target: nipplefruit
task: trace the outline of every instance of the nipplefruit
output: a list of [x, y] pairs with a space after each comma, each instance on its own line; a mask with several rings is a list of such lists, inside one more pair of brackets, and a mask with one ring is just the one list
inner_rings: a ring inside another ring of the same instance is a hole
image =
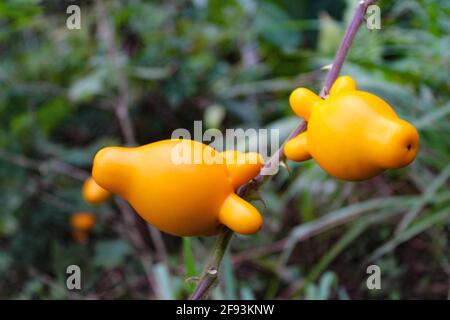
[[87, 240], [90, 231], [94, 228], [96, 221], [95, 215], [89, 212], [77, 212], [72, 215], [70, 219], [70, 223], [72, 230], [72, 236], [76, 241], [83, 242]]
[[334, 83], [327, 98], [322, 99], [310, 90], [303, 88], [296, 89], [290, 96], [290, 105], [297, 115], [308, 121], [307, 130], [291, 140], [285, 146], [284, 151], [287, 158], [296, 161], [303, 161], [313, 158], [321, 168], [331, 175], [344, 180], [363, 180], [376, 176], [386, 169], [404, 167], [413, 161], [419, 148], [419, 136], [415, 127], [409, 123], [399, 118], [395, 112], [387, 103], [377, 96], [367, 92], [357, 90], [355, 81], [348, 76], [341, 76]]
[[157, 142], [134, 148], [116, 147], [104, 148], [97, 153], [94, 160], [92, 175], [96, 182], [102, 187], [125, 198], [145, 220], [159, 229], [173, 235], [186, 236], [214, 235], [219, 233], [221, 223], [239, 234], [254, 234], [262, 227], [262, 218], [256, 208], [235, 194], [235, 190], [258, 174], [263, 164], [261, 156], [256, 153], [241, 153], [237, 151], [220, 152], [202, 143], [185, 139], [171, 139]]

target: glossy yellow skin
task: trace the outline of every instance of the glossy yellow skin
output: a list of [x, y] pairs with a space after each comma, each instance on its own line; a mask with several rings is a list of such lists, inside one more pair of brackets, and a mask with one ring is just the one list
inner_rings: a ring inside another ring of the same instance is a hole
[[286, 143], [284, 151], [288, 159], [295, 161], [303, 161], [314, 158], [321, 168], [330, 174], [340, 179], [353, 181], [368, 179], [377, 175], [389, 168], [398, 168], [406, 166], [414, 160], [419, 147], [419, 135], [414, 126], [398, 117], [393, 109], [384, 101], [378, 97], [367, 92], [357, 90], [354, 80], [348, 76], [343, 76], [338, 78], [330, 91], [329, 97], [322, 99], [308, 89], [298, 88], [290, 95], [290, 104], [296, 114], [308, 121], [307, 131]]
[[90, 204], [99, 204], [104, 202], [110, 197], [111, 193], [98, 185], [92, 177], [89, 177], [84, 183], [82, 189], [82, 194], [85, 201]]
[[125, 198], [145, 220], [159, 229], [168, 233], [180, 236], [216, 235], [220, 225], [224, 224], [236, 232], [243, 234], [251, 234], [256, 232], [262, 227], [262, 219], [257, 209], [234, 193], [237, 188], [257, 175], [262, 165], [262, 158], [257, 154], [247, 154], [231, 151], [221, 153], [204, 144], [190, 140], [173, 139], [161, 141], [134, 148], [110, 147], [100, 150], [95, 157], [92, 175], [96, 182], [104, 188]]

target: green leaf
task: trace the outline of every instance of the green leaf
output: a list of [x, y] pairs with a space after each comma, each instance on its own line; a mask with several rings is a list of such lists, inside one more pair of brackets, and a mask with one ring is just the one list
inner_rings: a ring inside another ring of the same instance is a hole
[[242, 300], [254, 300], [256, 299], [253, 292], [250, 287], [243, 285], [240, 289], [240, 296]]
[[300, 33], [290, 30], [285, 30], [279, 26], [281, 26], [291, 19], [283, 9], [274, 3], [270, 2], [260, 2], [258, 10], [257, 10], [254, 23], [256, 28], [257, 33], [261, 35], [266, 41], [284, 50], [294, 49], [299, 45], [300, 39]]
[[224, 256], [222, 264], [223, 275], [224, 279], [224, 286], [225, 296], [227, 300], [233, 300], [237, 299], [236, 292], [236, 287], [235, 280], [233, 272], [233, 266], [231, 260], [230, 255], [227, 251]]
[[[192, 247], [191, 238], [187, 237], [183, 237], [182, 240], [183, 253], [184, 263], [186, 270], [186, 278], [188, 279], [197, 275], [197, 267], [196, 265]], [[195, 285], [194, 283], [186, 282], [185, 280], [185, 286], [189, 292], [191, 292], [195, 289]]]
[[204, 114], [204, 121], [206, 128], [219, 128], [226, 114], [225, 109], [222, 105], [214, 104], [207, 108]]
[[103, 90], [103, 72], [95, 72], [86, 76], [75, 81], [71, 86], [68, 94], [70, 99], [75, 102], [85, 101], [88, 100]]
[[427, 114], [419, 119], [414, 120], [413, 123], [418, 129], [422, 129], [426, 128], [430, 126], [436, 122], [443, 119], [450, 114], [450, 103], [447, 103], [447, 104], [441, 107], [439, 107], [434, 110], [432, 110]]
[[449, 219], [450, 215], [450, 207], [446, 207], [427, 215], [422, 219], [411, 226], [396, 236], [391, 240], [380, 247], [376, 250], [369, 256], [368, 260], [371, 261], [375, 260], [381, 257], [387, 253], [393, 250], [399, 245], [421, 233], [435, 225]]
[[195, 276], [197, 273], [197, 269], [194, 256], [193, 254], [191, 240], [189, 237], [183, 237], [182, 240], [184, 261], [187, 272], [187, 276], [190, 277]]
[[12, 264], [12, 257], [6, 252], [0, 252], [0, 274], [5, 274]]
[[[338, 242], [331, 247], [321, 258], [320, 260], [313, 268], [306, 278], [310, 281], [315, 281], [320, 275], [342, 252], [364, 232], [368, 224], [365, 221], [360, 223], [358, 222], [351, 226], [347, 232], [342, 235]], [[326, 275], [325, 273], [323, 277]]]
[[319, 18], [319, 32], [318, 49], [319, 53], [325, 56], [333, 56], [337, 50], [340, 44], [342, 38], [343, 30], [342, 26], [326, 13], [320, 13]]
[[10, 130], [12, 134], [18, 137], [20, 137], [30, 132], [33, 126], [33, 118], [32, 113], [28, 112], [25, 112], [18, 115], [13, 118], [10, 124]]
[[95, 266], [105, 268], [113, 268], [122, 264], [130, 254], [132, 250], [129, 244], [122, 240], [119, 239], [115, 240], [111, 240], [98, 242], [95, 247], [95, 256], [93, 262]]
[[65, 100], [61, 99], [55, 99], [39, 108], [37, 114], [37, 119], [38, 123], [43, 130], [46, 134], [50, 134], [52, 131], [54, 129], [61, 124], [62, 121], [69, 115], [70, 111], [70, 107]]
[[171, 282], [170, 275], [170, 274], [167, 267], [164, 263], [157, 263], [153, 268], [156, 283], [157, 283], [159, 291], [161, 296], [160, 298], [166, 300], [174, 300], [175, 298], [175, 293]]
[[308, 283], [305, 288], [305, 300], [326, 300], [330, 298], [332, 289], [337, 286], [337, 278], [334, 273], [329, 271], [324, 274], [319, 281], [317, 285], [313, 283]]
[[324, 274], [321, 278], [319, 283], [319, 287], [318, 298], [321, 300], [326, 300], [330, 298], [333, 287], [337, 286], [337, 279], [336, 275], [332, 272], [329, 271]]

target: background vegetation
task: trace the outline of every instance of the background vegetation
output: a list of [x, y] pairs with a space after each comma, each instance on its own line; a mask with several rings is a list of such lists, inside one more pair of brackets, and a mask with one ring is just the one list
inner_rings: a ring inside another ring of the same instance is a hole
[[[80, 190], [95, 151], [104, 146], [136, 142], [143, 144], [169, 137], [174, 128], [192, 129], [194, 120], [203, 120], [208, 128], [280, 128], [283, 139], [297, 123], [287, 103], [288, 94], [299, 85], [320, 91], [326, 71], [321, 68], [331, 62], [356, 1], [233, 0], [127, 1], [71, 1], [7, 0], [0, 3], [0, 298], [68, 299], [93, 298], [186, 298], [194, 285], [185, 279], [200, 274], [214, 239], [210, 238], [177, 238], [148, 229], [121, 201], [93, 207], [83, 202]], [[361, 87], [385, 98], [403, 118], [413, 122], [421, 132], [421, 149], [416, 161], [406, 169], [391, 171], [369, 181], [351, 184], [333, 179], [311, 161], [299, 165], [292, 163], [260, 191], [266, 205], [264, 230], [252, 237], [236, 237], [224, 262], [221, 285], [214, 291], [213, 298], [351, 299], [372, 298], [379, 299], [448, 298], [450, 287], [449, 235], [450, 219], [450, 108], [449, 99], [450, 5], [445, 0], [391, 1], [378, 1], [382, 9], [382, 29], [374, 32], [361, 28], [342, 73], [354, 76]], [[76, 211], [94, 212], [98, 222], [87, 243], [78, 243], [71, 238], [69, 218]], [[71, 264], [81, 265], [84, 289], [75, 292], [65, 290], [66, 267]], [[69, 31], [66, 27], [66, 9], [69, 4], [81, 4], [82, 29]], [[366, 267], [372, 263], [382, 267], [382, 290], [366, 289]], [[119, 112], [129, 107], [130, 124]]]

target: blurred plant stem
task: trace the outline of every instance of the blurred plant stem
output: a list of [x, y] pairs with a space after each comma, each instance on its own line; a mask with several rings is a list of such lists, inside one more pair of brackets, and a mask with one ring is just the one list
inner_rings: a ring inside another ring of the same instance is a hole
[[28, 158], [22, 155], [18, 154], [11, 153], [5, 150], [0, 149], [0, 159], [16, 165], [23, 168], [36, 171], [44, 175], [49, 172], [53, 172], [65, 175], [74, 179], [82, 181], [86, 180], [90, 175], [89, 173], [83, 170], [61, 161], [55, 159], [51, 159], [43, 161], [39, 161]]
[[[321, 93], [321, 98], [326, 98], [334, 82], [337, 78], [347, 55], [349, 49], [355, 37], [357, 32], [363, 21], [365, 13], [368, 7], [376, 2], [376, 0], [363, 0], [359, 2], [352, 19], [347, 29], [334, 59], [333, 65], [327, 76], [324, 87]], [[192, 300], [198, 300], [206, 298], [213, 287], [218, 278], [220, 264], [232, 237], [233, 233], [229, 228], [223, 228], [219, 234], [207, 265], [202, 275], [194, 292], [191, 297]], [[261, 174], [264, 170], [278, 164], [285, 159], [283, 150], [285, 143], [299, 134], [306, 129], [306, 122], [302, 120], [267, 163], [266, 163], [258, 176], [248, 183], [239, 188], [238, 195], [244, 197], [252, 191], [254, 192], [271, 176], [265, 176]]]

